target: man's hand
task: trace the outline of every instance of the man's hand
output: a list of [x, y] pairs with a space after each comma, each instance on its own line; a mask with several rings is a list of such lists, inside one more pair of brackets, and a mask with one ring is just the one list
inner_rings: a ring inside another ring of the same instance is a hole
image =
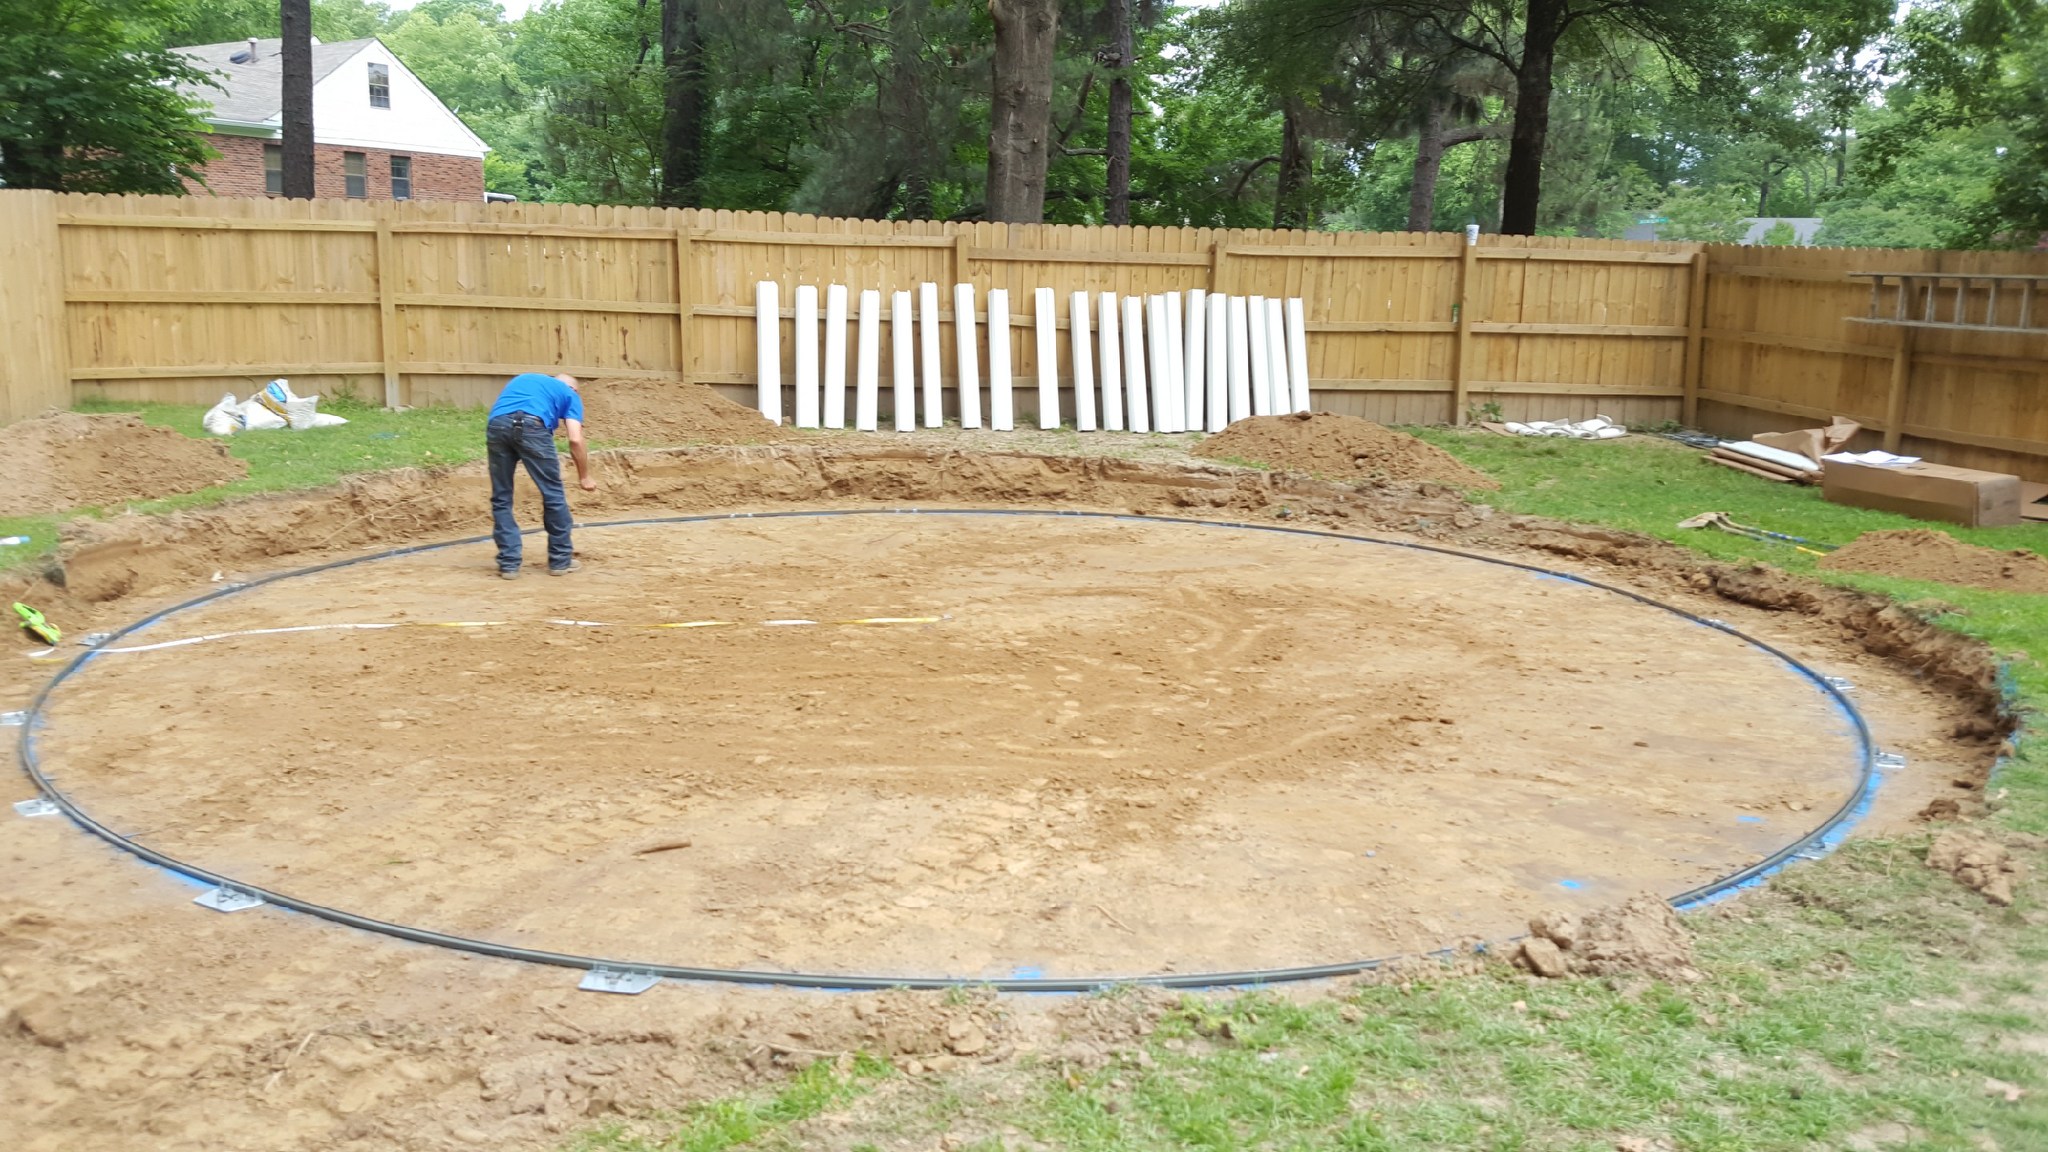
[[579, 478], [579, 485], [582, 490], [588, 492], [593, 492], [597, 490], [598, 486], [596, 479], [592, 476], [586, 474]]
[[586, 443], [581, 421], [572, 419], [564, 419], [563, 424], [570, 447], [572, 459], [578, 474], [579, 486], [583, 491], [592, 492], [597, 490], [598, 485], [590, 470]]

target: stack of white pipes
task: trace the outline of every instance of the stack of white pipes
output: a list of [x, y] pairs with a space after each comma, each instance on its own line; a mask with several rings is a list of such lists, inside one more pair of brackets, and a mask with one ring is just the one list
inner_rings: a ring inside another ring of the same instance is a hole
[[[1311, 401], [1303, 299], [1231, 296], [1197, 290], [1137, 296], [1072, 292], [1067, 317], [1073, 426], [1079, 431], [1216, 432], [1246, 416], [1306, 412]], [[888, 304], [894, 429], [901, 432], [943, 424], [941, 323], [953, 323], [956, 349], [954, 378], [961, 427], [979, 428], [983, 419], [979, 322], [985, 317], [987, 336], [987, 423], [996, 431], [1014, 428], [1009, 291], [991, 288], [979, 307], [973, 285], [955, 285], [950, 318], [939, 313], [939, 285], [925, 282], [915, 291], [893, 291]], [[797, 286], [793, 310], [795, 425], [807, 428], [847, 427], [848, 287], [827, 285], [822, 321], [822, 361], [818, 288]], [[880, 290], [860, 291], [855, 317], [853, 427], [878, 430], [883, 307]], [[1055, 291], [1041, 287], [1031, 294], [1038, 427], [1063, 426]], [[758, 409], [768, 420], [783, 422], [780, 290], [775, 282], [760, 282], [756, 293]]]

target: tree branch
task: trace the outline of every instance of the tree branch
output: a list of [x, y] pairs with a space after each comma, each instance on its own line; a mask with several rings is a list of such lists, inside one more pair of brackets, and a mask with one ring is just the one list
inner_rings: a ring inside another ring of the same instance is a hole
[[1241, 175], [1230, 196], [1231, 201], [1237, 200], [1251, 177], [1259, 168], [1267, 164], [1280, 162], [1281, 157], [1277, 155], [1268, 155], [1250, 164]]
[[1074, 113], [1066, 127], [1058, 131], [1054, 142], [1056, 146], [1063, 146], [1065, 141], [1080, 123], [1085, 113], [1086, 103], [1095, 79], [1095, 73], [1091, 71], [1085, 75], [1078, 95]]

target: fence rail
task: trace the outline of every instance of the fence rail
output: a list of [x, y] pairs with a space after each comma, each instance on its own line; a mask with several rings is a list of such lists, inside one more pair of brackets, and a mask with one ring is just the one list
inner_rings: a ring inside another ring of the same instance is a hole
[[[393, 404], [481, 403], [510, 372], [540, 367], [588, 376], [704, 382], [746, 396], [756, 379], [753, 284], [773, 279], [789, 301], [800, 283], [892, 291], [958, 283], [1009, 290], [1020, 420], [1034, 415], [1036, 369], [1031, 290], [1133, 293], [1196, 290], [1305, 299], [1315, 406], [1395, 423], [1458, 421], [1477, 408], [1513, 419], [1605, 414], [1633, 425], [1680, 419], [1739, 434], [1845, 413], [1909, 451], [2048, 479], [2048, 407], [2039, 403], [2048, 341], [2033, 331], [1899, 333], [1846, 319], [1868, 314], [1869, 281], [1849, 272], [1983, 277], [2048, 274], [2041, 255], [1731, 248], [1553, 238], [1485, 237], [1473, 248], [1456, 235], [832, 220], [786, 214], [613, 207], [127, 197], [0, 191], [0, 340], [0, 420], [89, 397], [200, 402], [279, 374], [307, 392], [346, 389]], [[942, 323], [941, 363], [954, 365], [953, 325]], [[1070, 341], [1059, 340], [1059, 379], [1071, 383]], [[793, 341], [783, 339], [783, 379], [793, 378]]]

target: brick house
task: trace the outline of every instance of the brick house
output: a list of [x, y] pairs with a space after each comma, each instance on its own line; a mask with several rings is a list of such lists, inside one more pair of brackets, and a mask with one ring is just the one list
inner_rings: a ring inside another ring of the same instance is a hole
[[[322, 198], [453, 200], [484, 200], [483, 157], [490, 149], [375, 37], [329, 44], [316, 42], [312, 48], [316, 196]], [[282, 190], [280, 39], [254, 39], [176, 49], [213, 73], [217, 87], [193, 89], [193, 97], [211, 106], [204, 114], [211, 129], [206, 141], [220, 156], [204, 166], [205, 185], [187, 184], [193, 193], [226, 196], [277, 196]]]

